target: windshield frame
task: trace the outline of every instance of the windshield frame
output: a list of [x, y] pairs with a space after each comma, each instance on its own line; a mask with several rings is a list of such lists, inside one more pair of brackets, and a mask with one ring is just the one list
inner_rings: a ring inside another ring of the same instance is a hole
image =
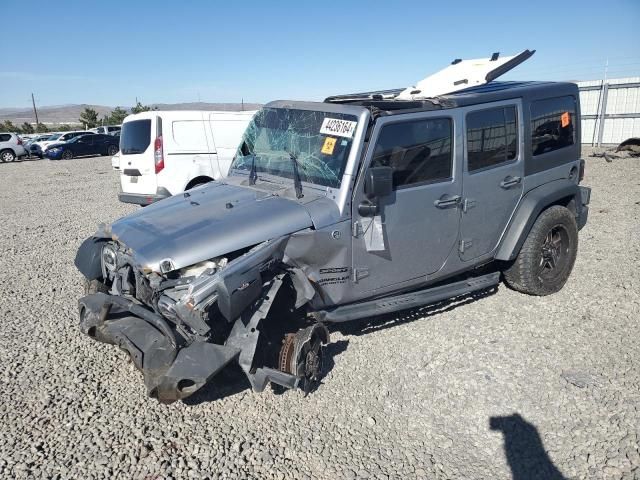
[[[370, 115], [368, 108], [360, 106], [335, 104], [319, 102], [304, 102], [279, 100], [266, 104], [262, 108], [319, 111], [317, 112], [351, 115], [357, 117], [357, 125], [352, 138], [352, 143], [349, 151], [339, 187], [334, 188], [313, 183], [302, 181], [304, 192], [311, 192], [317, 195], [323, 195], [332, 200], [338, 205], [341, 215], [345, 215], [345, 210], [349, 207], [351, 194], [363, 151], [363, 140], [369, 123]], [[279, 176], [266, 172], [259, 172], [260, 180], [281, 184], [286, 187], [293, 186], [293, 182], [291, 178]], [[250, 176], [248, 170], [230, 168], [228, 175], [242, 178]]]

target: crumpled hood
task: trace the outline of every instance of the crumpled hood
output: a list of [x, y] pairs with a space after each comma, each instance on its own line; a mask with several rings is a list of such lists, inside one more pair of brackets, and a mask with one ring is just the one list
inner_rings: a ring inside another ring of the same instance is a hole
[[292, 200], [247, 188], [220, 183], [211, 184], [174, 196], [142, 209], [118, 220], [111, 225], [111, 236], [131, 249], [136, 261], [142, 268], [158, 271], [160, 263], [168, 258], [172, 261], [174, 269], [179, 269], [265, 241], [298, 231], [312, 226], [312, 220], [305, 207]]

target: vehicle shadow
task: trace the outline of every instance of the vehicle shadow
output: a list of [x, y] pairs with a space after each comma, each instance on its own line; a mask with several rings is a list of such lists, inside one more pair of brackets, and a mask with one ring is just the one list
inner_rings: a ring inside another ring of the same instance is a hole
[[360, 320], [356, 320], [348, 322], [329, 325], [330, 331], [337, 331], [345, 335], [353, 335], [360, 336], [394, 327], [440, 314], [450, 311], [461, 306], [466, 305], [490, 296], [498, 292], [498, 286], [494, 286], [487, 289], [481, 290], [413, 309], [401, 311]]
[[566, 479], [553, 463], [545, 450], [540, 436], [536, 427], [527, 421], [519, 414], [514, 415], [490, 417], [489, 426], [491, 430], [503, 432], [504, 440], [504, 448], [507, 461], [512, 473], [512, 480], [562, 480]]
[[[239, 365], [232, 363], [213, 378], [203, 387], [192, 395], [182, 400], [184, 404], [192, 406], [215, 401], [234, 395], [243, 391], [251, 389], [251, 385]], [[323, 354], [323, 366], [321, 379], [325, 377], [335, 366], [334, 358], [346, 350], [348, 344], [348, 340], [341, 340], [336, 342], [330, 343], [324, 347]], [[286, 388], [277, 386], [272, 384], [272, 391], [278, 395], [288, 392]], [[322, 384], [322, 379], [311, 388], [308, 393], [316, 391]]]

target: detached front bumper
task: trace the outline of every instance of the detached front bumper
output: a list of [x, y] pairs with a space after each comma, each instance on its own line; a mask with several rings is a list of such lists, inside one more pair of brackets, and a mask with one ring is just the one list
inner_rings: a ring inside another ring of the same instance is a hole
[[182, 345], [178, 344], [171, 328], [162, 317], [122, 297], [117, 297], [98, 292], [79, 299], [80, 321], [81, 331], [92, 338], [101, 342], [115, 345], [128, 353], [136, 368], [142, 372], [149, 396], [156, 398], [163, 403], [170, 403], [187, 397], [199, 389], [232, 360], [236, 359], [240, 352], [238, 348], [199, 341]]

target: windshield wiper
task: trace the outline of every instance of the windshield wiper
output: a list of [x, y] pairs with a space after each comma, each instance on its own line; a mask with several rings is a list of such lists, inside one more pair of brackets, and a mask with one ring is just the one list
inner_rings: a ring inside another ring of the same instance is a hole
[[292, 162], [293, 170], [293, 175], [296, 198], [301, 199], [304, 195], [302, 192], [302, 183], [300, 177], [298, 164], [297, 157], [291, 152], [287, 152]]

